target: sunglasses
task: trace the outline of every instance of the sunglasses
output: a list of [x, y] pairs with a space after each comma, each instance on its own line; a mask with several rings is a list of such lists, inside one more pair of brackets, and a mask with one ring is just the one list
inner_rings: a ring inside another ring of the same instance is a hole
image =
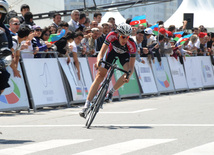
[[120, 38], [125, 39], [129, 39], [130, 36], [126, 36], [120, 35]]
[[48, 34], [43, 34], [46, 36], [51, 36]]
[[14, 25], [20, 25], [20, 23], [11, 23]]
[[41, 33], [42, 29], [36, 29], [35, 31], [39, 32], [40, 31]]

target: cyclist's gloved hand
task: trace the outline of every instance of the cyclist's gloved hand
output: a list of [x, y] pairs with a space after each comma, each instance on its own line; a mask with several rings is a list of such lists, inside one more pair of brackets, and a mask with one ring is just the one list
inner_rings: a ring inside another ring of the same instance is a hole
[[124, 76], [124, 80], [122, 80], [126, 83], [128, 83], [130, 78], [131, 71], [127, 72], [130, 74], [127, 75], [126, 73]]

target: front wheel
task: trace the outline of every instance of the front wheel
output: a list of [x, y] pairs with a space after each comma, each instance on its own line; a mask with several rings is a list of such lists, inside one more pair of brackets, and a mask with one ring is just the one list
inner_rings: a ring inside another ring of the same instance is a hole
[[87, 119], [86, 123], [86, 127], [89, 128], [90, 128], [91, 125], [96, 115], [99, 110], [100, 106], [103, 104], [107, 91], [108, 87], [106, 84], [100, 91], [97, 98], [93, 104], [90, 108], [90, 110], [89, 114], [88, 114], [86, 119]]

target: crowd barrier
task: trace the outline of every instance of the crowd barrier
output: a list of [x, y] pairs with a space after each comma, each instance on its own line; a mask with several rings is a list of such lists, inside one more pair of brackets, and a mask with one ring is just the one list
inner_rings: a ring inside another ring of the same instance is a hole
[[[91, 85], [97, 72], [93, 65], [96, 63], [96, 58], [91, 57], [89, 58], [79, 58], [80, 68], [80, 80], [78, 77], [76, 68], [73, 61], [68, 65], [66, 60], [66, 58], [41, 58], [36, 59], [28, 58], [22, 59], [17, 68], [21, 71], [22, 78], [17, 78], [13, 76], [12, 68], [8, 67], [7, 68], [11, 75], [9, 82], [11, 87], [6, 89], [0, 97], [0, 111], [27, 110], [33, 108], [35, 112], [37, 108], [49, 106], [69, 105], [76, 103], [83, 103], [87, 96]], [[155, 94], [159, 95], [162, 93], [174, 93], [177, 91], [202, 88], [214, 87], [214, 69], [209, 56], [200, 56], [196, 57], [186, 57], [183, 65], [173, 57], [162, 57], [161, 66], [155, 58], [155, 63], [149, 64], [146, 58], [142, 58], [147, 62], [144, 64], [135, 61], [135, 71], [130, 78], [130, 82], [122, 86], [119, 90], [114, 93], [114, 98], [119, 98], [147, 95], [151, 95]], [[115, 71], [109, 90], [111, 89], [115, 83], [116, 80], [123, 74], [119, 71]], [[121, 66], [118, 60], [116, 65]]]

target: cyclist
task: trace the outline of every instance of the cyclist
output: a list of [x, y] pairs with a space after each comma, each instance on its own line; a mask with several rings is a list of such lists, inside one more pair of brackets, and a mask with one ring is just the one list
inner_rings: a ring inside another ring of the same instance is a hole
[[[103, 80], [105, 77], [109, 68], [108, 66], [103, 64], [99, 67], [98, 64], [101, 59], [110, 63], [112, 63], [116, 56], [117, 57], [119, 58], [121, 64], [126, 71], [130, 71], [130, 75], [129, 77], [130, 79], [132, 72], [133, 74], [134, 69], [136, 50], [136, 45], [134, 41], [130, 36], [132, 32], [132, 29], [130, 25], [123, 23], [119, 24], [115, 32], [110, 32], [106, 38], [99, 53], [97, 57], [97, 61], [95, 65], [95, 67], [99, 69], [98, 70], [95, 80], [93, 82], [86, 100], [84, 108], [79, 113], [80, 117], [85, 117], [85, 113], [89, 107], [91, 103], [91, 102], [96, 94], [100, 84]], [[119, 78], [114, 86], [109, 92], [107, 95], [106, 103], [112, 101], [113, 93], [118, 89], [124, 84], [129, 82], [129, 79], [126, 79], [126, 73]]]

